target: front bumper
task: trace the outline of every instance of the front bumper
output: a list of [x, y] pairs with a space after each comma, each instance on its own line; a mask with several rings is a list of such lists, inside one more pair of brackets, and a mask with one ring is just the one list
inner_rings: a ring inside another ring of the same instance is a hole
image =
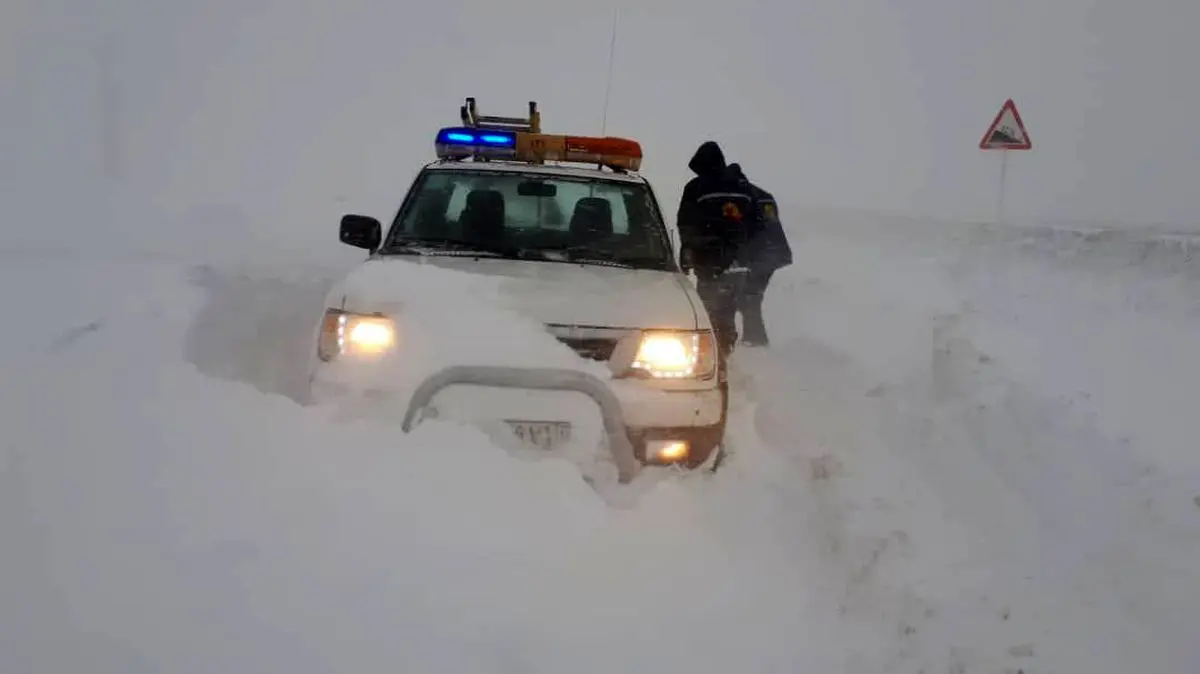
[[[660, 428], [690, 428], [716, 426], [722, 421], [723, 394], [714, 380], [710, 388], [686, 390], [666, 390], [655, 387], [653, 382], [634, 380], [612, 380], [607, 383], [620, 403], [626, 426], [635, 431]], [[337, 376], [336, 366], [325, 366], [317, 369], [310, 381], [310, 401], [317, 404], [331, 402], [341, 405], [355, 403], [392, 410], [402, 415], [408, 403], [399, 392], [378, 386], [357, 388]], [[477, 392], [475, 398], [489, 409], [506, 410], [514, 405], [513, 391]], [[524, 407], [539, 406], [545, 408], [549, 398], [563, 394], [545, 393], [541, 396], [517, 396], [530, 403]], [[513, 412], [524, 415], [529, 412]]]
[[623, 379], [618, 379], [607, 382], [621, 404], [627, 426], [632, 429], [677, 428], [706, 427], [720, 424], [722, 417], [722, 393], [714, 380], [708, 388], [685, 390], [670, 390], [658, 388], [651, 382]]
[[[667, 441], [683, 441], [689, 445], [689, 460], [697, 455], [704, 459], [723, 436], [723, 392], [716, 382], [672, 382], [664, 388], [661, 382], [632, 379], [612, 379], [604, 382], [619, 404], [627, 436], [638, 459], [647, 463], [648, 446]], [[580, 425], [580, 409], [590, 417], [595, 406], [582, 394], [564, 391], [542, 391], [454, 385], [435, 394], [433, 408], [436, 415], [452, 418], [466, 416], [476, 420], [528, 419], [542, 421], [572, 421]], [[316, 404], [332, 403], [362, 416], [397, 420], [402, 418], [409, 406], [411, 393], [379, 386], [353, 384], [337, 362], [318, 366], [311, 379], [309, 402]]]

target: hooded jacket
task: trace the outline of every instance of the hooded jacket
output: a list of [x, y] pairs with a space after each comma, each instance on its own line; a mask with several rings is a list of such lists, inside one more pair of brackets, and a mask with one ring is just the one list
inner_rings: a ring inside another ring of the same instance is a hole
[[793, 261], [793, 254], [778, 213], [778, 204], [771, 193], [749, 181], [745, 176], [739, 164], [733, 163], [728, 166], [732, 173], [748, 187], [755, 201], [756, 209], [762, 220], [762, 229], [755, 235], [751, 237], [742, 250], [741, 261], [752, 269], [773, 271], [790, 265]]
[[721, 148], [714, 141], [706, 141], [700, 145], [687, 166], [697, 175], [684, 186], [676, 219], [681, 241], [681, 250], [690, 257], [692, 267], [701, 275], [720, 274], [738, 261], [740, 249], [761, 229], [761, 222], [749, 184], [730, 171]]

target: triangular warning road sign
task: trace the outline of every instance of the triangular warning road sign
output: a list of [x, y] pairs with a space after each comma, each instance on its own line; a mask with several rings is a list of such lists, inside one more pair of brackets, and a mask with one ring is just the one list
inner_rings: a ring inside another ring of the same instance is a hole
[[990, 126], [980, 141], [979, 148], [983, 150], [1028, 150], [1032, 148], [1032, 143], [1027, 131], [1012, 99], [1006, 101]]

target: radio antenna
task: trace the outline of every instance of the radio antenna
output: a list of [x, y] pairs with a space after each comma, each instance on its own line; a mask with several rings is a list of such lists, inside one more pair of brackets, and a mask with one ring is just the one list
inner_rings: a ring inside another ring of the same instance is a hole
[[601, 137], [606, 135], [607, 118], [613, 73], [615, 50], [617, 35], [618, 9], [616, 2], [614, 2], [609, 54], [608, 65], [608, 70], [604, 96], [604, 103], [602, 119]]

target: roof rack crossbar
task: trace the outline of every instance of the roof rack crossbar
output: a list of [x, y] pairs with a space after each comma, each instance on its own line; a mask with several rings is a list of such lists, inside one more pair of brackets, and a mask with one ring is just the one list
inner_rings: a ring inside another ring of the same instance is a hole
[[466, 97], [464, 106], [460, 106], [460, 118], [464, 125], [473, 128], [490, 128], [515, 131], [525, 131], [533, 133], [540, 133], [540, 113], [534, 100], [529, 102], [529, 116], [525, 118], [502, 116], [485, 116], [478, 113], [475, 97]]

